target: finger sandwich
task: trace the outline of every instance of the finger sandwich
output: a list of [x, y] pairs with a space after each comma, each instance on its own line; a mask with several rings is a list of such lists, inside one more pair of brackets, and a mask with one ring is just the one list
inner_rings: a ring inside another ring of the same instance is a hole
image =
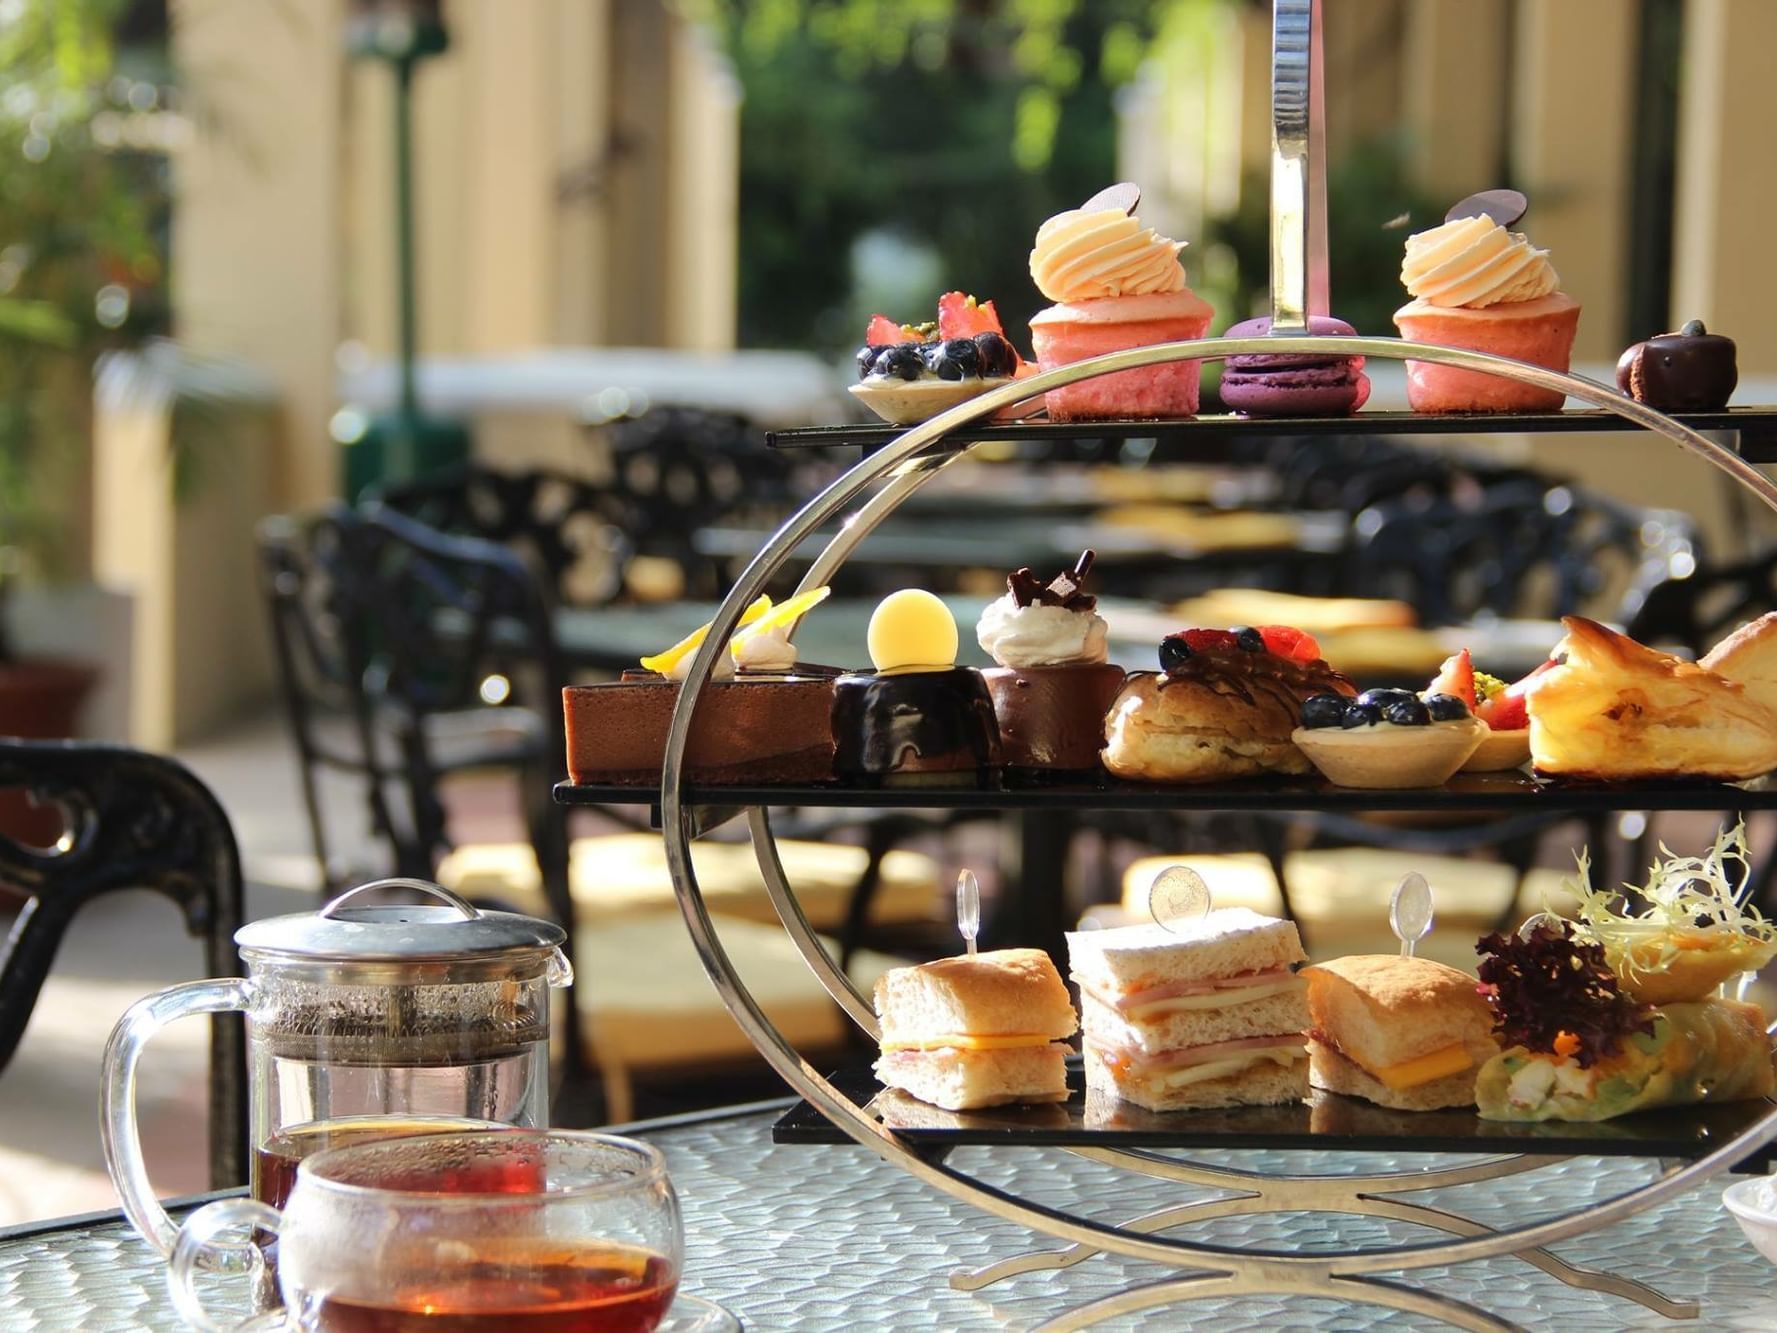
[[875, 984], [874, 1003], [881, 1027], [881, 1055], [874, 1068], [880, 1082], [930, 1104], [954, 1111], [1016, 1103], [1061, 1102], [1068, 1098], [1064, 1061], [1069, 1049], [1064, 1042], [1079, 1026], [1068, 992], [1048, 954], [1036, 949], [1007, 949], [945, 959], [886, 972]]
[[1296, 1102], [1308, 1095], [1305, 984], [1293, 969], [1306, 959], [1295, 924], [1240, 908], [1216, 909], [1194, 923], [1167, 928], [1145, 925], [1068, 934], [1071, 974], [1081, 990], [1086, 1085], [1155, 1111]]
[[1474, 1105], [1477, 1072], [1497, 1051], [1491, 1010], [1478, 991], [1475, 977], [1429, 959], [1391, 955], [1365, 955], [1339, 958], [1304, 969], [1311, 1023], [1309, 1044], [1311, 1081], [1315, 1087], [1401, 1110], [1423, 1110]]

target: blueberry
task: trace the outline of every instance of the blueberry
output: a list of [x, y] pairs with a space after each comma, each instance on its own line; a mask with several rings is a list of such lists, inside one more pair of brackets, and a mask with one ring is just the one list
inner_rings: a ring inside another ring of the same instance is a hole
[[1159, 661], [1163, 670], [1170, 671], [1182, 665], [1191, 655], [1189, 648], [1182, 637], [1174, 635], [1162, 639], [1159, 648]]
[[926, 367], [919, 350], [919, 344], [903, 343], [882, 348], [878, 354], [872, 370], [873, 376], [881, 378], [897, 378], [908, 381], [918, 380]]
[[1392, 688], [1378, 688], [1364, 691], [1357, 697], [1357, 703], [1365, 705], [1373, 705], [1379, 710], [1391, 703], [1406, 699], [1418, 699], [1414, 691]]
[[1379, 704], [1365, 703], [1361, 695], [1358, 700], [1347, 704], [1341, 724], [1346, 730], [1375, 724], [1381, 720], [1382, 708]]
[[1442, 693], [1424, 695], [1424, 702], [1430, 718], [1434, 721], [1447, 721], [1460, 720], [1470, 716], [1470, 709], [1461, 699], [1453, 695]]
[[885, 349], [881, 346], [868, 344], [859, 348], [856, 353], [855, 358], [860, 379], [866, 378], [871, 374], [876, 361], [880, 353]]
[[1240, 627], [1234, 630], [1237, 646], [1241, 649], [1248, 652], [1264, 652], [1266, 648], [1262, 635], [1255, 627]]
[[974, 340], [960, 338], [947, 340], [932, 345], [936, 350], [928, 354], [928, 363], [941, 379], [953, 381], [980, 376], [982, 372], [980, 353]]
[[1395, 700], [1385, 705], [1382, 711], [1383, 721], [1399, 726], [1422, 726], [1430, 724], [1431, 718], [1427, 705], [1416, 696], [1411, 696], [1405, 699]]
[[973, 341], [977, 349], [981, 375], [985, 377], [1011, 377], [1016, 373], [1017, 355], [1008, 341], [998, 333], [988, 331], [975, 335]]
[[1339, 694], [1326, 693], [1311, 696], [1303, 702], [1301, 710], [1301, 725], [1309, 730], [1343, 726], [1346, 713], [1347, 700]]

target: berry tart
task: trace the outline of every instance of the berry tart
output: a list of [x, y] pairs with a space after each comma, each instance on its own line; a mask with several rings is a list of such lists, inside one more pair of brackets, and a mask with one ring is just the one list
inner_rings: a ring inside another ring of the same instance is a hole
[[913, 425], [1016, 378], [1024, 362], [1005, 336], [992, 301], [981, 302], [961, 292], [949, 292], [940, 299], [938, 321], [921, 325], [900, 325], [880, 314], [871, 317], [865, 343], [856, 354], [859, 381], [850, 390], [873, 413], [894, 425]]
[[1529, 682], [1552, 664], [1545, 663], [1516, 683], [1508, 684], [1499, 678], [1474, 670], [1469, 649], [1464, 649], [1446, 659], [1425, 694], [1448, 694], [1460, 699], [1487, 728], [1481, 742], [1459, 771], [1471, 773], [1505, 771], [1524, 767], [1530, 760], [1529, 724], [1524, 692]]
[[1007, 576], [1007, 593], [984, 609], [977, 626], [977, 641], [998, 665], [983, 672], [998, 722], [1006, 771], [1027, 779], [1072, 778], [1102, 773], [1100, 754], [1105, 742], [1105, 716], [1126, 678], [1122, 668], [1108, 663], [1106, 623], [1096, 610], [1096, 598], [1084, 590], [1095, 552], [1087, 549], [1071, 571], [1063, 571], [1044, 584], [1025, 567]]
[[1304, 774], [1311, 766], [1291, 738], [1304, 699], [1318, 695], [1355, 696], [1355, 686], [1323, 660], [1314, 638], [1288, 626], [1231, 629], [1193, 629], [1170, 635], [1160, 644], [1161, 671], [1131, 673], [1106, 719], [1105, 767], [1116, 776], [1140, 781], [1194, 783], [1274, 773]]
[[905, 589], [890, 594], [875, 609], [868, 628], [868, 648], [875, 672], [841, 675], [834, 684], [831, 716], [835, 771], [843, 779], [866, 785], [991, 785], [1000, 764], [1000, 741], [992, 700], [980, 671], [955, 664], [959, 640], [954, 616], [942, 600], [925, 590]]
[[1359, 789], [1438, 787], [1457, 772], [1480, 745], [1487, 729], [1460, 697], [1443, 693], [1418, 694], [1405, 689], [1372, 689], [1351, 699], [1335, 693], [1318, 694], [1304, 701], [1292, 739], [1323, 776], [1336, 785]]

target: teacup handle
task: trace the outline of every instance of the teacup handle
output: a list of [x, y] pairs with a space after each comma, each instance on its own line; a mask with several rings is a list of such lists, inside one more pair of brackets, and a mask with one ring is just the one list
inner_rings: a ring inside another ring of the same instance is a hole
[[229, 1229], [253, 1227], [276, 1236], [282, 1221], [279, 1211], [257, 1200], [242, 1197], [213, 1202], [195, 1211], [177, 1231], [170, 1258], [167, 1284], [176, 1310], [193, 1328], [209, 1333], [228, 1333], [248, 1326], [265, 1327], [262, 1320], [238, 1320], [225, 1324], [214, 1321], [206, 1311], [195, 1285], [199, 1273], [220, 1272], [247, 1274], [255, 1278], [263, 1271], [264, 1259], [257, 1245], [217, 1245], [217, 1237]]
[[[252, 1000], [251, 982], [232, 977], [177, 985], [138, 1002], [126, 1011], [111, 1034], [103, 1058], [101, 1139], [106, 1165], [125, 1212], [140, 1234], [164, 1257], [171, 1253], [177, 1229], [159, 1204], [143, 1160], [136, 1117], [136, 1066], [146, 1042], [167, 1024], [188, 1015], [248, 1010]], [[212, 1070], [212, 1078], [240, 1077], [240, 1071]]]

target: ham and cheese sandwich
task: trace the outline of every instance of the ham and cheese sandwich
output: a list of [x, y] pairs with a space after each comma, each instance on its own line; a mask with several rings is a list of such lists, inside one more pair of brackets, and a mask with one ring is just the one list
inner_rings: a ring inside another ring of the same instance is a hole
[[1308, 1093], [1305, 984], [1292, 969], [1306, 959], [1295, 924], [1238, 908], [1214, 910], [1198, 922], [1172, 929], [1146, 925], [1069, 934], [1071, 974], [1081, 990], [1087, 1086], [1155, 1111], [1301, 1101]]
[[1474, 1105], [1477, 1071], [1497, 1052], [1491, 1011], [1472, 976], [1429, 959], [1393, 955], [1348, 956], [1309, 967], [1301, 973], [1308, 985], [1310, 1075], [1313, 1086], [1401, 1110], [1423, 1110]]
[[944, 959], [887, 972], [875, 984], [874, 1003], [881, 1027], [881, 1055], [874, 1068], [879, 1081], [923, 1101], [953, 1111], [1011, 1104], [1066, 1101], [1065, 1041], [1079, 1026], [1067, 990], [1048, 955], [1036, 949], [1010, 949]]

